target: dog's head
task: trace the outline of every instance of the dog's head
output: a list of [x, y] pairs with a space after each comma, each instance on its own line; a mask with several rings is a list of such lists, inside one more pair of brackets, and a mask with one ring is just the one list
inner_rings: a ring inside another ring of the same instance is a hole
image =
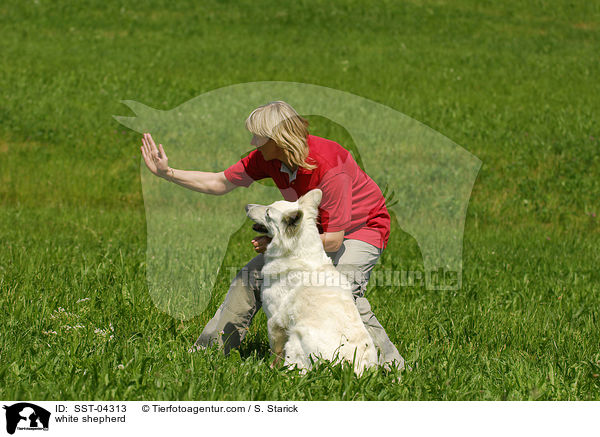
[[246, 206], [246, 215], [255, 222], [253, 229], [257, 232], [264, 234], [272, 238], [272, 241], [269, 246], [279, 247], [282, 249], [288, 249], [294, 246], [295, 241], [303, 234], [307, 232], [318, 233], [316, 226], [316, 219], [318, 215], [318, 207], [321, 201], [322, 193], [320, 189], [313, 189], [300, 198], [295, 202], [278, 201], [266, 206], [265, 205], [251, 204]]

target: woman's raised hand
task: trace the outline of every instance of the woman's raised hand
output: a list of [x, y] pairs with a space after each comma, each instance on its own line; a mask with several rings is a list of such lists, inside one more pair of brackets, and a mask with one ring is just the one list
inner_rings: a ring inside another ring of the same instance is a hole
[[164, 177], [167, 173], [169, 169], [168, 162], [168, 158], [161, 143], [157, 149], [157, 147], [149, 133], [144, 133], [142, 140], [142, 145], [141, 150], [145, 163], [150, 171], [157, 176]]
[[269, 243], [271, 242], [272, 238], [269, 237], [265, 235], [261, 235], [256, 237], [252, 240], [252, 243], [254, 247], [255, 252], [260, 253], [264, 253], [266, 250]]

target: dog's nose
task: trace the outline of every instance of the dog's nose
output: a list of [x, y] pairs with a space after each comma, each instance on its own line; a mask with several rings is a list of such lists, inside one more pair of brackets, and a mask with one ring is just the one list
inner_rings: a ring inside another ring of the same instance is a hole
[[254, 204], [248, 204], [245, 206], [245, 210], [247, 214], [248, 213], [250, 209], [254, 208], [254, 207], [258, 205]]

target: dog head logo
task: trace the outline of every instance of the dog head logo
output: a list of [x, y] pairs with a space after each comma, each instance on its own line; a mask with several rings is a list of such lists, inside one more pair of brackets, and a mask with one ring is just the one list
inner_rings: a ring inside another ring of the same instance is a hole
[[[355, 144], [362, 169], [388, 194], [393, 191], [394, 202], [389, 202], [386, 207], [401, 229], [415, 238], [422, 255], [427, 289], [457, 289], [461, 288], [463, 230], [471, 191], [481, 164], [479, 159], [438, 132], [391, 108], [355, 95], [326, 87], [292, 82], [252, 82], [211, 90], [169, 111], [157, 110], [133, 101], [123, 102], [136, 113], [136, 117], [114, 116], [120, 123], [140, 133], [151, 132], [157, 143], [163, 144], [173, 166], [190, 170], [221, 172], [236, 162], [251, 148], [252, 135], [245, 129], [244, 121], [254, 109], [270, 101], [284, 100], [304, 117], [321, 117], [345, 129]], [[147, 277], [150, 294], [157, 307], [175, 317], [184, 319], [198, 316], [206, 307], [231, 238], [244, 224], [244, 206], [249, 203], [268, 204], [281, 199], [281, 192], [273, 185], [259, 180], [247, 189], [233, 190], [225, 196], [200, 195], [155, 177], [148, 171], [140, 156], [142, 189], [147, 223]]]
[[2, 407], [6, 410], [6, 427], [8, 434], [14, 434], [16, 429], [23, 430], [48, 430], [50, 417], [51, 413], [43, 408], [31, 403], [17, 403], [10, 406], [6, 406]]

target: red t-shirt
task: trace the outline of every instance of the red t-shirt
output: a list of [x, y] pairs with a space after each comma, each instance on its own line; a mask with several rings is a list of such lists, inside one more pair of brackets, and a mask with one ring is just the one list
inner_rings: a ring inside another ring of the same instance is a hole
[[377, 185], [358, 165], [350, 153], [336, 142], [310, 135], [307, 140], [309, 148], [308, 162], [318, 166], [310, 171], [299, 166], [295, 174], [290, 175], [289, 170], [281, 161], [276, 159], [265, 161], [261, 153], [255, 150], [224, 171], [225, 177], [235, 185], [248, 187], [253, 181], [271, 177], [280, 190], [285, 200], [294, 201], [312, 189], [318, 188], [322, 190], [323, 195], [319, 210], [320, 223], [319, 230], [325, 232], [345, 231], [344, 238], [361, 240], [380, 248], [386, 247], [390, 231], [390, 217], [381, 191]]

